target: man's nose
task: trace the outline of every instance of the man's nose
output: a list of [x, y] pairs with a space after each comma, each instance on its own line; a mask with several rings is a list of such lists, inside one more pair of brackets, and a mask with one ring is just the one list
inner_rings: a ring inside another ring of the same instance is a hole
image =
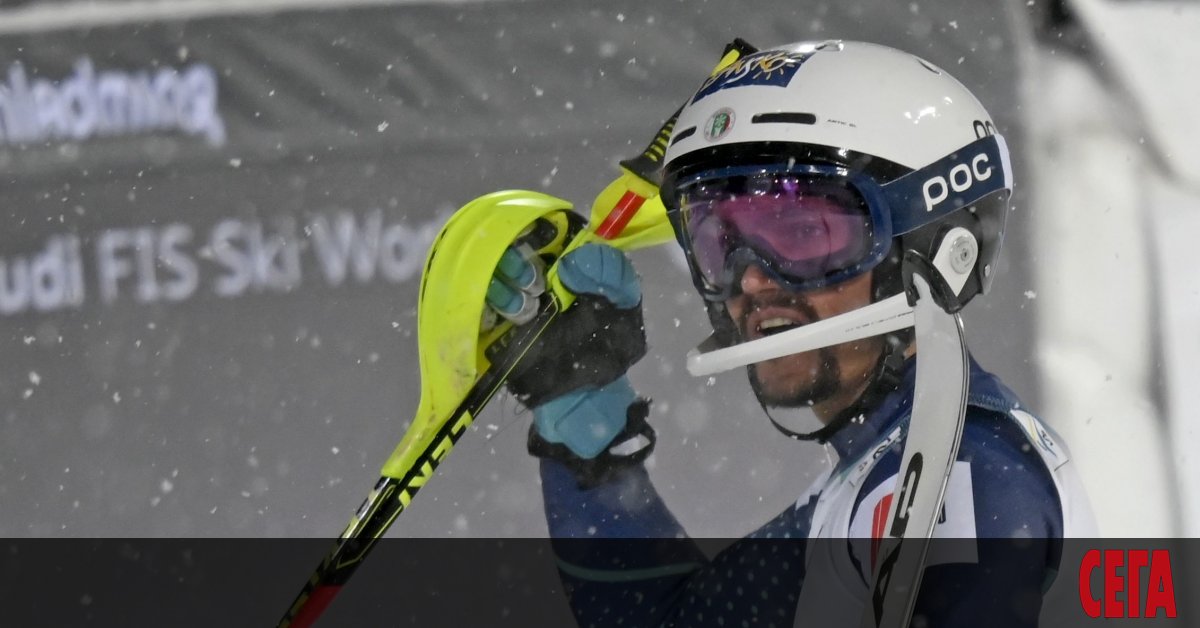
[[752, 295], [779, 289], [779, 287], [775, 280], [768, 276], [759, 264], [755, 263], [747, 265], [740, 279], [740, 286], [743, 293]]

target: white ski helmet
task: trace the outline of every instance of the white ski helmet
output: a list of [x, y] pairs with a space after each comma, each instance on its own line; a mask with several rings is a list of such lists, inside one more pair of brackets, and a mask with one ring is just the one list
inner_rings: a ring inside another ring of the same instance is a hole
[[[849, 40], [792, 44], [747, 55], [707, 80], [681, 110], [665, 155], [662, 198], [687, 256], [696, 286], [706, 298], [715, 328], [724, 317], [724, 304], [746, 263], [758, 263], [779, 282], [797, 290], [815, 289], [867, 272], [889, 259], [896, 265], [881, 296], [878, 273], [876, 299], [899, 292], [899, 255], [912, 250], [930, 260], [939, 237], [955, 225], [971, 230], [978, 242], [977, 261], [965, 286], [944, 305], [953, 311], [990, 286], [1002, 242], [1012, 177], [1006, 145], [986, 110], [966, 88], [941, 69], [913, 55], [883, 46]], [[797, 214], [821, 222], [822, 242], [797, 242], [811, 227], [782, 209], [802, 205]], [[736, 198], [771, 200], [738, 204]]]

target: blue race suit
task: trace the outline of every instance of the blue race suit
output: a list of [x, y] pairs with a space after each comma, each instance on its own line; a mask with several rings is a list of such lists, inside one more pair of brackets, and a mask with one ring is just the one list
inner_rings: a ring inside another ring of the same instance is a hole
[[[559, 462], [543, 459], [541, 471], [547, 519], [571, 605], [581, 626], [857, 626], [870, 586], [878, 546], [899, 467], [914, 391], [915, 359], [909, 359], [903, 383], [860, 421], [849, 422], [828, 441], [840, 460], [787, 510], [709, 560], [667, 509], [642, 466], [630, 468], [605, 484], [585, 491]], [[1034, 626], [1058, 570], [1064, 536], [1095, 536], [1090, 508], [1062, 441], [1021, 406], [1015, 395], [971, 359], [967, 415], [962, 442], [947, 487], [945, 504], [933, 537], [967, 541], [936, 541], [930, 551], [912, 625], [947, 626]], [[595, 539], [660, 539], [656, 541], [599, 541]]]

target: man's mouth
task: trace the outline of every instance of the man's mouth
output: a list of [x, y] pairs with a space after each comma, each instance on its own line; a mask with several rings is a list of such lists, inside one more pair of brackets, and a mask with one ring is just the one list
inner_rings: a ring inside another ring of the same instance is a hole
[[739, 327], [744, 340], [752, 340], [778, 334], [810, 323], [817, 319], [816, 313], [808, 303], [794, 295], [776, 295], [772, 298], [748, 299], [742, 303], [745, 307], [739, 318]]
[[769, 336], [793, 329], [799, 327], [802, 323], [794, 320], [782, 317], [774, 317], [765, 319], [758, 323], [755, 330], [757, 336]]

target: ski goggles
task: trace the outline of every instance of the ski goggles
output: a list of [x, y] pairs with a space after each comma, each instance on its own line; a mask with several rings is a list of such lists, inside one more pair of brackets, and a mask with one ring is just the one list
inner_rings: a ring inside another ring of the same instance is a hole
[[800, 168], [780, 165], [728, 168], [701, 173], [674, 188], [678, 204], [678, 233], [702, 292], [712, 300], [728, 299], [746, 267], [754, 263], [776, 281], [794, 290], [814, 289], [851, 278], [875, 266], [888, 252], [891, 239], [891, 221], [882, 213], [883, 203], [867, 199], [872, 187], [857, 183], [841, 169], [816, 166]]
[[791, 291], [807, 291], [842, 282], [873, 269], [890, 251], [892, 238], [939, 219], [994, 192], [1012, 187], [1007, 151], [1000, 136], [989, 136], [969, 145], [954, 154], [882, 185], [869, 175], [837, 166], [788, 163], [720, 168], [699, 172], [672, 183], [669, 213], [699, 289], [707, 300], [722, 301], [737, 293], [741, 275], [749, 265], [756, 265], [775, 281]]

